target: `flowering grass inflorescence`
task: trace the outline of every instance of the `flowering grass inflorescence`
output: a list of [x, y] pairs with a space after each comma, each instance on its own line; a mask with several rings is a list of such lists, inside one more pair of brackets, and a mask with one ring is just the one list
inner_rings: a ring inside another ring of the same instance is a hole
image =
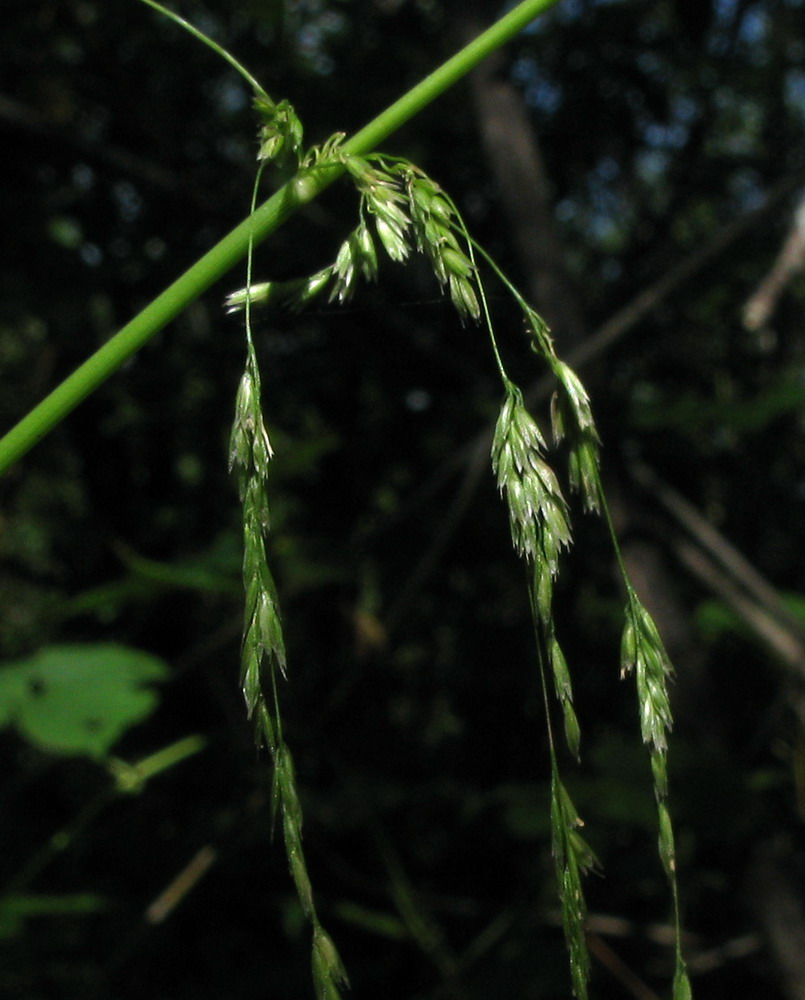
[[[230, 295], [226, 303], [232, 310], [250, 303], [274, 303], [297, 309], [326, 291], [330, 301], [348, 302], [360, 281], [378, 280], [378, 247], [394, 262], [403, 263], [416, 251], [427, 256], [436, 279], [463, 321], [483, 321], [487, 327], [505, 392], [493, 439], [492, 468], [508, 507], [513, 547], [528, 567], [531, 602], [546, 701], [552, 773], [551, 800], [552, 843], [575, 996], [586, 999], [589, 968], [584, 925], [586, 910], [580, 876], [594, 865], [594, 856], [578, 831], [582, 823], [560, 777], [558, 754], [551, 729], [546, 680], [549, 676], [562, 714], [565, 741], [573, 757], [580, 758], [581, 733], [574, 706], [570, 671], [557, 636], [552, 606], [554, 581], [559, 571], [561, 554], [571, 543], [570, 509], [547, 457], [548, 446], [540, 427], [525, 406], [521, 390], [509, 379], [502, 361], [475, 256], [476, 250], [488, 261], [521, 306], [531, 346], [555, 375], [557, 383], [550, 414], [554, 442], [567, 445], [569, 487], [580, 494], [585, 510], [608, 514], [599, 468], [599, 441], [588, 396], [576, 373], [556, 355], [547, 326], [470, 236], [454, 203], [422, 170], [407, 161], [378, 155], [358, 157], [344, 153], [340, 135], [302, 159], [303, 170], [325, 169], [330, 162], [342, 162], [359, 195], [359, 222], [339, 247], [334, 263], [308, 277], [289, 282], [255, 284]], [[672, 828], [667, 804], [666, 735], [672, 723], [666, 685], [670, 667], [655, 626], [623, 572], [628, 600], [622, 671], [635, 670], [643, 740], [648, 744], [658, 810], [661, 860], [672, 887], [674, 906], [678, 911]], [[674, 1000], [686, 1000], [690, 986], [678, 945]]]
[[[481, 247], [473, 241], [456, 206], [437, 183], [410, 162], [377, 154], [358, 157], [344, 152], [342, 134], [300, 158], [301, 171], [321, 170], [337, 162], [343, 165], [359, 196], [358, 223], [342, 242], [331, 265], [307, 277], [292, 281], [251, 284], [227, 297], [230, 311], [261, 303], [299, 309], [326, 292], [330, 301], [348, 302], [360, 281], [377, 281], [379, 247], [395, 263], [405, 263], [414, 251], [426, 255], [437, 281], [463, 320], [486, 324], [505, 393], [493, 436], [492, 468], [507, 503], [513, 546], [529, 569], [529, 588], [546, 706], [551, 764], [551, 812], [552, 846], [575, 997], [586, 1000], [589, 971], [582, 875], [595, 865], [595, 857], [579, 832], [582, 822], [561, 779], [558, 753], [553, 737], [547, 682], [548, 676], [561, 712], [566, 745], [575, 759], [580, 757], [581, 732], [574, 705], [570, 670], [558, 640], [553, 613], [553, 588], [563, 550], [571, 544], [570, 510], [558, 478], [547, 458], [548, 446], [541, 429], [524, 404], [522, 392], [508, 377], [502, 360], [475, 256], [478, 251], [520, 304], [532, 348], [557, 378], [550, 416], [554, 443], [564, 442], [568, 455], [568, 481], [587, 511], [603, 513], [611, 528], [599, 467], [599, 440], [588, 396], [576, 373], [556, 355], [547, 327]], [[671, 669], [656, 628], [627, 578], [614, 534], [610, 532], [628, 595], [626, 627], [622, 645], [622, 673], [635, 672], [642, 736], [649, 749], [658, 813], [660, 858], [672, 888], [677, 931], [674, 1000], [687, 1000], [691, 993], [681, 951], [672, 826], [667, 801], [667, 737], [672, 720], [666, 685]], [[281, 790], [276, 793], [283, 810], [286, 845], [297, 890], [307, 913], [314, 914], [301, 848], [301, 813], [282, 804], [292, 795]], [[259, 647], [279, 665], [279, 655], [271, 643], [271, 624]], [[280, 124], [292, 131], [294, 143], [301, 134], [284, 108]], [[273, 592], [259, 588], [265, 608], [275, 609]], [[285, 746], [274, 762], [282, 782], [281, 762], [291, 759]], [[247, 581], [247, 599], [256, 591]]]
[[557, 356], [546, 324], [470, 234], [454, 202], [429, 176], [409, 161], [373, 153], [359, 156], [346, 151], [342, 132], [304, 154], [302, 125], [288, 101], [275, 103], [246, 70], [214, 42], [153, 0], [144, 0], [202, 39], [237, 68], [255, 91], [255, 105], [261, 120], [258, 136], [258, 174], [252, 201], [253, 211], [264, 164], [271, 162], [294, 165], [300, 190], [311, 173], [342, 167], [359, 194], [358, 223], [340, 245], [333, 263], [313, 274], [293, 281], [252, 283], [252, 244], [249, 248], [246, 287], [226, 298], [229, 311], [246, 311], [246, 364], [237, 395], [229, 464], [237, 470], [243, 511], [245, 609], [241, 679], [249, 716], [255, 720], [258, 739], [270, 752], [274, 765], [273, 804], [281, 821], [286, 852], [301, 908], [313, 928], [312, 963], [314, 986], [319, 1000], [337, 1000], [348, 980], [333, 943], [319, 921], [302, 845], [302, 812], [291, 753], [283, 738], [276, 675], [286, 676], [286, 653], [276, 589], [268, 564], [266, 545], [269, 522], [267, 479], [272, 450], [262, 414], [260, 375], [250, 322], [252, 305], [270, 304], [298, 310], [327, 291], [330, 301], [348, 302], [360, 281], [378, 280], [378, 246], [395, 263], [405, 263], [414, 251], [426, 255], [437, 281], [462, 319], [485, 323], [505, 393], [492, 441], [492, 468], [507, 503], [514, 550], [526, 564], [547, 723], [551, 768], [551, 813], [552, 847], [575, 997], [586, 1000], [589, 972], [582, 877], [597, 861], [579, 832], [582, 822], [561, 779], [548, 694], [548, 676], [562, 713], [566, 745], [576, 759], [580, 756], [580, 728], [573, 705], [571, 674], [557, 637], [553, 611], [553, 587], [563, 550], [571, 544], [570, 510], [547, 456], [548, 446], [538, 425], [525, 406], [521, 391], [508, 377], [501, 357], [476, 259], [477, 251], [520, 305], [532, 348], [558, 380], [551, 408], [552, 438], [568, 447], [570, 488], [581, 495], [585, 509], [605, 515], [627, 593], [626, 622], [621, 645], [621, 673], [635, 675], [642, 737], [649, 750], [658, 815], [660, 857], [672, 890], [676, 931], [675, 1000], [689, 1000], [691, 992], [682, 954], [673, 834], [668, 806], [667, 736], [672, 724], [667, 688], [671, 667], [655, 625], [629, 582], [608, 511], [599, 468], [599, 440], [587, 394], [576, 374]]

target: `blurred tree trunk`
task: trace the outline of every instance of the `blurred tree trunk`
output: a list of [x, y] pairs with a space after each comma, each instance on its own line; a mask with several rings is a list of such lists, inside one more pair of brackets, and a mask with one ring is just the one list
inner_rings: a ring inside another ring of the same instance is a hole
[[[580, 297], [564, 264], [564, 254], [553, 216], [550, 186], [536, 134], [532, 127], [521, 95], [506, 78], [507, 65], [503, 53], [496, 53], [479, 66], [469, 79], [479, 129], [491, 172], [496, 180], [501, 207], [506, 218], [519, 259], [529, 298], [537, 304], [557, 339], [560, 353], [565, 354], [584, 339], [587, 333]], [[474, 17], [463, 22], [463, 41], [467, 42], [482, 30], [482, 24]]]

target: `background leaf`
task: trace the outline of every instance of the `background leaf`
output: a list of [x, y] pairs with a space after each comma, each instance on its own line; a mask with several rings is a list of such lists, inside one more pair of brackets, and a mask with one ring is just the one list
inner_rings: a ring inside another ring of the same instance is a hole
[[167, 678], [169, 669], [162, 660], [143, 652], [112, 644], [76, 645], [47, 646], [28, 659], [0, 666], [0, 722], [14, 725], [25, 738], [52, 753], [104, 757], [127, 729], [146, 718], [156, 706], [158, 699], [152, 685]]

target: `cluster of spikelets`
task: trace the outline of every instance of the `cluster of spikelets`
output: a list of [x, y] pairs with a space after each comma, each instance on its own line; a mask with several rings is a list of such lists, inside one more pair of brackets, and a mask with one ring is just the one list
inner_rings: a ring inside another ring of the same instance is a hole
[[[576, 759], [580, 753], [580, 728], [574, 710], [570, 671], [556, 636], [552, 606], [553, 583], [558, 571], [561, 551], [571, 543], [569, 510], [554, 472], [546, 459], [547, 445], [539, 426], [525, 407], [520, 389], [505, 379], [505, 396], [493, 437], [492, 462], [501, 493], [506, 496], [513, 546], [530, 567], [530, 592], [545, 686], [545, 663], [552, 678], [555, 695], [562, 710], [566, 745]], [[627, 602], [621, 648], [621, 674], [635, 674], [642, 736], [649, 749], [658, 813], [660, 857], [671, 885], [678, 926], [678, 907], [672, 826], [667, 801], [667, 736], [672, 723], [667, 684], [672, 668], [653, 620], [641, 603], [624, 572]], [[586, 997], [589, 962], [584, 929], [586, 913], [581, 876], [596, 865], [595, 855], [580, 834], [581, 820], [560, 777], [557, 754], [550, 728], [550, 714], [546, 697], [552, 772], [551, 795], [552, 851], [555, 863], [574, 994], [582, 1000]], [[557, 389], [552, 400], [551, 419], [554, 441], [567, 443], [570, 487], [581, 494], [586, 509], [607, 514], [599, 467], [599, 441], [586, 391], [573, 371], [557, 358], [542, 322], [528, 309], [526, 317], [534, 346], [557, 377]], [[674, 1000], [689, 1000], [690, 987], [677, 936]]]
[[[677, 931], [674, 1000], [690, 1000], [690, 987], [681, 952], [673, 836], [667, 801], [667, 736], [672, 722], [666, 685], [672, 669], [656, 628], [627, 578], [608, 513], [599, 468], [599, 442], [587, 393], [575, 373], [556, 356], [546, 325], [470, 235], [454, 203], [432, 179], [408, 161], [378, 155], [356, 156], [344, 152], [340, 133], [303, 156], [301, 127], [287, 102], [262, 108], [265, 119], [260, 135], [260, 159], [290, 157], [301, 173], [340, 166], [352, 181], [359, 196], [358, 224], [343, 240], [331, 265], [295, 281], [253, 283], [227, 297], [229, 311], [270, 303], [297, 311], [325, 292], [330, 302], [348, 302], [360, 281], [375, 282], [379, 272], [378, 249], [394, 262], [404, 263], [415, 250], [428, 259], [436, 279], [462, 319], [486, 323], [503, 383], [504, 398], [493, 436], [492, 467], [507, 503], [513, 546], [529, 568], [529, 585], [546, 706], [551, 760], [551, 812], [552, 846], [575, 997], [586, 1000], [589, 971], [582, 875], [597, 863], [579, 830], [583, 824], [560, 777], [558, 754], [552, 732], [547, 677], [561, 709], [566, 746], [576, 759], [580, 754], [580, 729], [574, 708], [570, 671], [556, 634], [553, 611], [553, 588], [562, 553], [571, 543], [570, 510], [549, 460], [546, 439], [502, 363], [474, 254], [484, 257], [521, 307], [531, 346], [556, 377], [557, 387], [550, 410], [554, 443], [563, 442], [568, 458], [568, 482], [580, 494], [585, 510], [604, 514], [624, 579], [627, 601], [621, 651], [621, 673], [635, 674], [642, 738], [649, 748], [658, 812], [660, 856], [672, 889]], [[302, 815], [289, 751], [282, 738], [275, 674], [285, 674], [285, 653], [276, 595], [265, 552], [268, 502], [265, 480], [271, 450], [262, 417], [259, 376], [250, 326], [247, 320], [247, 366], [238, 394], [230, 461], [239, 470], [244, 515], [246, 608], [241, 678], [250, 714], [258, 718], [258, 730], [275, 760], [274, 803], [281, 817], [287, 855], [300, 903], [313, 928], [313, 971], [317, 995], [324, 1000], [336, 1000], [346, 977], [334, 947], [317, 918], [302, 848]], [[264, 693], [266, 663], [273, 697], [270, 709]]]
[[270, 162], [295, 173], [292, 183], [301, 193], [312, 170], [340, 168], [352, 178], [360, 197], [358, 226], [344, 240], [332, 265], [296, 281], [252, 284], [249, 250], [246, 287], [226, 300], [230, 310], [245, 309], [247, 360], [237, 395], [235, 419], [230, 441], [230, 467], [237, 470], [243, 511], [245, 608], [241, 679], [249, 715], [255, 720], [258, 739], [267, 746], [274, 764], [273, 807], [281, 819], [287, 856], [302, 910], [312, 925], [312, 975], [318, 1000], [338, 1000], [347, 978], [333, 943], [318, 919], [302, 846], [302, 813], [290, 751], [283, 740], [276, 674], [286, 675], [286, 656], [277, 597], [266, 554], [269, 514], [267, 474], [272, 452], [262, 413], [260, 377], [250, 323], [251, 306], [263, 302], [299, 309], [327, 290], [331, 301], [347, 302], [359, 280], [375, 281], [378, 274], [378, 243], [392, 261], [403, 263], [415, 249], [428, 257], [435, 277], [463, 320], [485, 321], [504, 387], [504, 399], [493, 439], [492, 460], [499, 487], [506, 498], [514, 548], [531, 569], [530, 593], [546, 707], [552, 776], [551, 818], [552, 845], [570, 960], [573, 994], [586, 1000], [589, 963], [584, 934], [585, 906], [580, 875], [595, 865], [595, 857], [579, 833], [582, 822], [560, 778], [547, 692], [548, 670], [563, 714], [566, 742], [574, 757], [580, 756], [580, 730], [574, 711], [570, 672], [556, 637], [552, 607], [553, 584], [562, 550], [571, 543], [569, 510], [546, 456], [546, 443], [538, 426], [525, 407], [520, 390], [508, 378], [500, 356], [474, 254], [481, 255], [520, 305], [533, 349], [556, 375], [557, 387], [550, 413], [554, 440], [567, 443], [570, 486], [581, 494], [585, 508], [605, 515], [628, 597], [621, 648], [621, 673], [635, 675], [642, 737], [649, 748], [659, 817], [659, 852], [672, 889], [676, 932], [675, 1000], [690, 1000], [691, 991], [681, 951], [673, 834], [667, 803], [667, 736], [672, 723], [666, 683], [672, 670], [655, 625], [628, 580], [607, 509], [599, 471], [598, 440], [587, 394], [574, 372], [556, 356], [546, 326], [485, 251], [472, 240], [454, 203], [423, 171], [406, 161], [377, 155], [357, 156], [346, 153], [341, 132], [304, 154], [302, 125], [289, 101], [274, 102], [245, 67], [207, 35], [156, 0], [143, 0], [215, 51], [241, 74], [253, 91], [261, 122], [258, 132], [258, 174], [253, 196], [253, 209], [263, 168]]
[[342, 163], [360, 195], [358, 226], [342, 241], [332, 264], [304, 278], [289, 281], [257, 283], [231, 294], [225, 302], [231, 312], [244, 308], [247, 300], [253, 305], [275, 304], [299, 311], [327, 290], [329, 301], [344, 303], [351, 298], [360, 280], [375, 282], [379, 273], [378, 244], [392, 261], [403, 264], [414, 249], [426, 255], [440, 284], [446, 291], [462, 318], [478, 320], [482, 314], [477, 291], [477, 269], [468, 243], [462, 248], [459, 234], [463, 227], [455, 207], [437, 184], [413, 164], [380, 156], [360, 157], [343, 153], [338, 142], [329, 142], [329, 160], [320, 151], [308, 169], [321, 169], [327, 163]]
[[[272, 795], [275, 816], [280, 818], [287, 858], [301, 907], [313, 930], [312, 953], [313, 980], [319, 1000], [338, 1000], [340, 987], [347, 984], [347, 977], [334, 945], [318, 918], [302, 845], [302, 814], [291, 753], [283, 738], [276, 688], [278, 670], [284, 677], [286, 670], [286, 655], [277, 596], [266, 553], [266, 536], [270, 525], [267, 486], [268, 464], [273, 453], [263, 419], [260, 401], [260, 378], [250, 331], [247, 335], [247, 364], [238, 389], [235, 418], [230, 439], [230, 467], [237, 469], [243, 513], [244, 549], [243, 574], [246, 596], [241, 661], [241, 682], [249, 716], [254, 719], [258, 739], [270, 751], [274, 772]], [[267, 664], [274, 709], [269, 707], [264, 687]]]
[[574, 993], [578, 998], [585, 998], [589, 967], [584, 928], [586, 912], [581, 875], [595, 865], [595, 856], [580, 834], [581, 820], [560, 777], [557, 753], [550, 727], [546, 672], [553, 678], [553, 688], [563, 714], [565, 739], [570, 752], [578, 759], [580, 752], [580, 729], [574, 708], [570, 672], [555, 631], [552, 607], [553, 581], [558, 573], [561, 550], [571, 544], [569, 510], [555, 474], [545, 458], [547, 445], [538, 425], [526, 409], [520, 390], [509, 382], [493, 436], [492, 463], [500, 491], [506, 496], [513, 546], [529, 567], [530, 594], [538, 641], [544, 691], [549, 723], [549, 746], [551, 758], [551, 814], [552, 846]]

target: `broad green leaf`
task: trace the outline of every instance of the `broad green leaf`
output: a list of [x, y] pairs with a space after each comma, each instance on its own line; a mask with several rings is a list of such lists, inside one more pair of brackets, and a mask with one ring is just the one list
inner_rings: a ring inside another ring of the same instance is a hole
[[149, 715], [156, 706], [158, 697], [150, 685], [168, 676], [168, 668], [163, 661], [145, 652], [113, 644], [89, 644], [85, 645], [56, 645], [44, 648], [29, 658], [0, 667], [0, 725], [14, 725], [23, 737], [52, 753], [103, 757], [126, 730]]

